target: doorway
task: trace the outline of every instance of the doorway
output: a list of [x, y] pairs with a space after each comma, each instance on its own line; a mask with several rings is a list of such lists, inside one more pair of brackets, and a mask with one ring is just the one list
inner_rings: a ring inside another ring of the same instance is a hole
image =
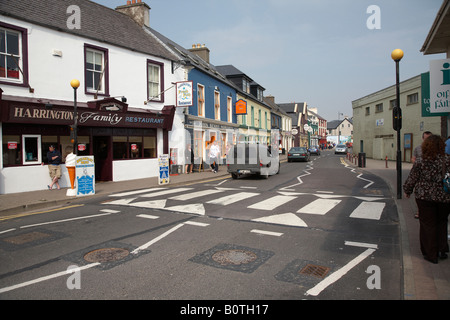
[[112, 140], [111, 136], [93, 136], [93, 152], [95, 159], [95, 171], [96, 181], [112, 181]]

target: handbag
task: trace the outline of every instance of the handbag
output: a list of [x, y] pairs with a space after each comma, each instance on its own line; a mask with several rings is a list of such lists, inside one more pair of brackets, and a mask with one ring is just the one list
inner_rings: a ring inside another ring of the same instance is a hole
[[446, 193], [450, 193], [450, 173], [446, 172], [446, 160], [444, 157], [443, 174], [444, 177], [443, 182], [443, 186], [444, 190]]

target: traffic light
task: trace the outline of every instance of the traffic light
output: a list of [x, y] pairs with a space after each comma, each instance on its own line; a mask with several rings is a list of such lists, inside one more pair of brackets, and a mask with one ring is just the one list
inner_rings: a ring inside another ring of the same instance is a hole
[[70, 125], [70, 142], [73, 144], [75, 141], [75, 133], [76, 135], [74, 125]]
[[393, 128], [396, 132], [397, 131], [401, 130], [402, 126], [402, 113], [400, 108], [398, 107], [394, 107], [393, 110]]

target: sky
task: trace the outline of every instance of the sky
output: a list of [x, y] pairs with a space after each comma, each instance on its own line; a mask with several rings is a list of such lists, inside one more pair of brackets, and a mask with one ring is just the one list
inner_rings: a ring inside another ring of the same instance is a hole
[[[353, 116], [352, 101], [395, 84], [395, 64], [391, 57], [391, 52], [398, 47], [404, 51], [404, 56], [400, 63], [400, 82], [429, 71], [429, 60], [446, 59], [445, 54], [425, 55], [420, 51], [443, 0], [192, 0], [188, 1], [174, 0], [144, 0], [151, 8], [149, 26], [185, 48], [191, 48], [193, 44], [205, 44], [210, 50], [210, 63], [217, 66], [231, 64], [242, 71], [265, 89], [264, 96], [273, 95], [276, 103], [307, 102], [308, 106], [318, 109], [318, 114], [329, 121]], [[126, 0], [91, 0], [111, 8], [126, 4]], [[378, 7], [377, 11], [372, 10], [372, 4]]]

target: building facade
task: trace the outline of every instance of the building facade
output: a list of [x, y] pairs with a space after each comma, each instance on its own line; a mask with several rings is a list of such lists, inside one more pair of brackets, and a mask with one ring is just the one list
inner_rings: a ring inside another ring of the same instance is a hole
[[[1, 172], [0, 193], [10, 193], [46, 189], [49, 182], [46, 154], [52, 143], [65, 156], [72, 151], [95, 156], [96, 179], [103, 181], [117, 181], [158, 176], [158, 156], [169, 152], [172, 127], [184, 121], [182, 111], [175, 108], [175, 90], [172, 83], [184, 80], [184, 70], [172, 68], [178, 59], [153, 36], [148, 21], [150, 8], [144, 3], [129, 4], [113, 10], [86, 0], [24, 0], [19, 2], [2, 0], [0, 30], [3, 43], [1, 57], [3, 62], [0, 71], [1, 98], [0, 103]], [[70, 126], [74, 121], [74, 90], [77, 97], [78, 143], [74, 148], [70, 135]], [[71, 186], [63, 162], [61, 187]], [[82, 85], [75, 91], [70, 85], [72, 79], [78, 79]], [[77, 12], [82, 16], [81, 25], [77, 27]], [[129, 8], [138, 15], [127, 16]], [[113, 21], [114, 27], [108, 28]]]

